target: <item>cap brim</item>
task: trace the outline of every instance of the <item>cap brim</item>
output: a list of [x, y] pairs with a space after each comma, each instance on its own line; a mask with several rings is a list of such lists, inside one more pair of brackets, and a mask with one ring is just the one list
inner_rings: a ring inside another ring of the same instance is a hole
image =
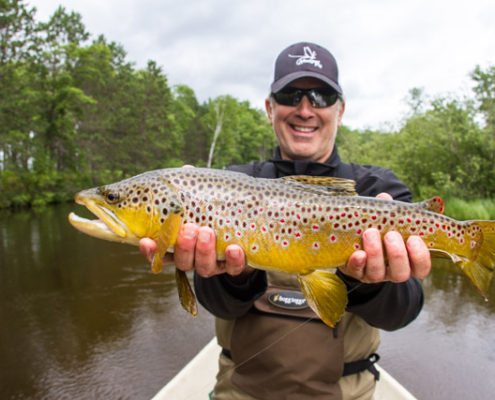
[[306, 77], [310, 77], [318, 79], [322, 81], [327, 84], [335, 90], [342, 96], [343, 92], [339, 85], [335, 82], [329, 79], [325, 76], [316, 72], [306, 71], [298, 71], [291, 74], [285, 76], [277, 81], [273, 82], [271, 86], [271, 93], [277, 93], [294, 80]]

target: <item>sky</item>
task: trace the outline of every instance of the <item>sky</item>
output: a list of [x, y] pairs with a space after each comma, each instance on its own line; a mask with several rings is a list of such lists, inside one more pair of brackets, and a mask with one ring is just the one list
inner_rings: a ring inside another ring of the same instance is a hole
[[248, 101], [253, 107], [262, 108], [272, 80], [275, 57], [287, 46], [302, 41], [318, 43], [332, 52], [339, 64], [340, 82], [345, 94], [346, 108], [343, 123], [353, 129], [377, 129], [390, 130], [398, 128], [409, 110], [406, 101], [410, 88], [423, 88], [427, 97], [448, 96], [472, 96], [473, 82], [469, 75], [478, 64], [485, 69], [495, 64], [495, 2], [491, 0], [454, 1], [450, 0], [298, 0], [181, 0], [25, 0], [25, 5], [37, 7], [37, 21], [47, 21], [59, 5], [81, 14], [83, 23], [93, 39], [102, 34], [110, 41], [120, 43], [127, 53], [127, 60], [134, 63], [137, 68], [144, 68], [149, 60], [156, 61], [167, 77], [170, 85], [185, 84], [193, 89], [200, 102], [226, 94]]

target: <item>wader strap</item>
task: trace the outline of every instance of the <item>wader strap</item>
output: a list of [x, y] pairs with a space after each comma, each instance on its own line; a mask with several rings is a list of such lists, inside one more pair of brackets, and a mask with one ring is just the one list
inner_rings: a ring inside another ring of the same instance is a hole
[[343, 376], [345, 376], [360, 372], [365, 370], [369, 370], [374, 376], [375, 380], [379, 380], [380, 374], [374, 365], [380, 358], [378, 354], [372, 353], [367, 359], [350, 362], [344, 364], [344, 369]]
[[[380, 377], [380, 373], [379, 372], [374, 365], [380, 358], [379, 354], [373, 353], [369, 358], [352, 362], [344, 363], [344, 369], [343, 376], [346, 376], [361, 372], [365, 370], [369, 370], [374, 376], [376, 381], [378, 381]], [[222, 353], [226, 358], [232, 359], [230, 350], [223, 348]]]

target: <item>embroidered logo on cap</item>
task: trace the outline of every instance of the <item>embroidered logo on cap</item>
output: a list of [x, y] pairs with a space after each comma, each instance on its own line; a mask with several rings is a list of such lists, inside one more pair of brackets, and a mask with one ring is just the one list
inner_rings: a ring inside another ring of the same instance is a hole
[[289, 54], [289, 57], [293, 58], [297, 58], [296, 65], [301, 66], [299, 65], [306, 64], [311, 64], [321, 69], [322, 65], [320, 61], [316, 59], [316, 51], [311, 50], [309, 46], [305, 46], [303, 49], [304, 53], [303, 55], [293, 55]]

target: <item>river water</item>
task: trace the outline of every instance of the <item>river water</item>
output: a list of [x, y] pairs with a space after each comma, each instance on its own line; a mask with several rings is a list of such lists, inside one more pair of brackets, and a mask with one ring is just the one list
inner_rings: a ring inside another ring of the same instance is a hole
[[[136, 248], [90, 238], [74, 230], [67, 222], [67, 213], [77, 206], [62, 205], [37, 212], [27, 211], [0, 214], [0, 399], [150, 399], [214, 334], [212, 317], [201, 307], [197, 318], [192, 318], [179, 306], [172, 269], [155, 276]], [[415, 322], [400, 331], [383, 333], [380, 364], [384, 367], [420, 399], [493, 399], [495, 388], [495, 301], [486, 302], [463, 276], [450, 269], [437, 268], [424, 282], [426, 297], [424, 310]], [[79, 215], [85, 211], [77, 207]]]

